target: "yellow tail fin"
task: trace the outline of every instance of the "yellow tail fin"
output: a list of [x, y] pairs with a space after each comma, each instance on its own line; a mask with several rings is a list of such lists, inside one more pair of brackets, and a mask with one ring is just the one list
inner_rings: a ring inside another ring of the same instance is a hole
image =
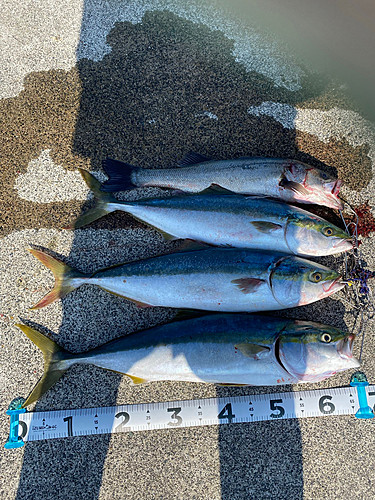
[[73, 221], [63, 229], [73, 229], [82, 227], [95, 221], [109, 213], [114, 211], [114, 209], [109, 207], [109, 203], [118, 203], [117, 199], [113, 196], [100, 190], [101, 186], [100, 182], [91, 174], [87, 171], [83, 169], [78, 169], [90, 190], [94, 193], [96, 200], [95, 206], [90, 209], [85, 213], [81, 215]]
[[44, 356], [44, 374], [24, 403], [21, 407], [25, 407], [36, 401], [50, 388], [54, 385], [69, 367], [64, 361], [73, 358], [75, 354], [72, 354], [60, 347], [53, 341], [49, 339], [39, 332], [23, 324], [16, 324], [27, 336], [42, 352]]
[[36, 304], [30, 309], [40, 309], [52, 303], [56, 300], [65, 296], [80, 285], [71, 285], [70, 281], [74, 278], [85, 277], [87, 276], [73, 269], [69, 266], [55, 258], [41, 251], [33, 249], [29, 249], [30, 252], [52, 271], [55, 277], [55, 284], [52, 290]]

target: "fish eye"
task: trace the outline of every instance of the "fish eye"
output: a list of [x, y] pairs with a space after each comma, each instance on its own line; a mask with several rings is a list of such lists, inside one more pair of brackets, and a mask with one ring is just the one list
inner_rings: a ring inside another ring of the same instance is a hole
[[329, 177], [328, 176], [325, 172], [321, 172], [320, 176], [322, 176], [320, 177], [325, 180]]
[[331, 227], [325, 227], [323, 230], [323, 234], [326, 236], [332, 236], [334, 231], [333, 230]]
[[332, 338], [330, 334], [326, 332], [321, 335], [321, 341], [327, 343], [331, 342]]
[[320, 282], [321, 281], [323, 277], [321, 273], [319, 272], [314, 272], [311, 276], [311, 280], [316, 283]]

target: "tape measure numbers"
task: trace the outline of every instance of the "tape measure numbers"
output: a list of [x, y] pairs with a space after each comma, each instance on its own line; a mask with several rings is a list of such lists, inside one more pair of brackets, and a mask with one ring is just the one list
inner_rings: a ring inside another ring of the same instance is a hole
[[[11, 435], [5, 447], [9, 448], [22, 446], [23, 442], [66, 437], [136, 431], [222, 424], [323, 416], [357, 414], [361, 413], [367, 415], [358, 418], [370, 418], [374, 416], [372, 409], [375, 405], [375, 386], [369, 386], [366, 381], [364, 388], [355, 383], [353, 387], [296, 392], [279, 393], [233, 397], [128, 405], [109, 407], [41, 412], [27, 412], [18, 409], [13, 417], [18, 421], [17, 430], [13, 424], [13, 447]], [[368, 397], [371, 408], [366, 405]]]

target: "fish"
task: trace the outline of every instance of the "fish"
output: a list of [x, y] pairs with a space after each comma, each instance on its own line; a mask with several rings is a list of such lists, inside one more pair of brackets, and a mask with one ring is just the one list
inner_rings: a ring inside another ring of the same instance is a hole
[[214, 188], [210, 194], [193, 194], [136, 201], [118, 201], [113, 195], [100, 191], [101, 183], [86, 170], [80, 169], [83, 178], [96, 197], [97, 202], [93, 207], [70, 224], [65, 229], [79, 228], [100, 218], [111, 212], [118, 210], [124, 211], [155, 228], [168, 240], [179, 239], [189, 239], [218, 246], [261, 249], [283, 252], [303, 256], [325, 256], [347, 251], [353, 248], [353, 239], [348, 233], [325, 220], [300, 208], [267, 198], [232, 194], [218, 194]]
[[214, 160], [194, 152], [189, 152], [180, 162], [178, 168], [164, 169], [147, 169], [133, 166], [126, 163], [108, 158], [103, 163], [103, 167], [109, 178], [103, 185], [102, 190], [106, 192], [112, 192], [132, 189], [136, 187], [157, 186], [193, 193], [203, 191], [213, 185], [218, 185], [225, 189], [236, 193], [268, 196], [281, 199], [287, 202], [310, 203], [321, 205], [337, 209], [342, 209], [344, 205], [338, 196], [342, 181], [329, 175], [325, 171], [296, 160], [264, 157], [247, 157], [224, 160]]
[[45, 374], [23, 404], [23, 408], [37, 401], [73, 364], [90, 364], [126, 375], [136, 384], [165, 380], [172, 381], [215, 383], [225, 385], [244, 385], [261, 386], [319, 382], [341, 371], [359, 367], [359, 363], [352, 353], [354, 335], [345, 333], [334, 327], [311, 322], [264, 316], [237, 314], [217, 314], [172, 322], [119, 338], [87, 352], [76, 354], [70, 353], [36, 330], [24, 324], [16, 324], [43, 352]]
[[275, 252], [253, 250], [210, 248], [203, 248], [192, 251], [181, 251], [123, 264], [97, 271], [93, 274], [83, 274], [41, 250], [31, 249], [30, 252], [52, 271], [56, 280], [53, 289], [31, 309], [39, 309], [66, 295], [83, 284], [96, 285], [107, 291], [130, 300], [140, 307], [159, 306], [177, 308], [207, 310], [225, 312], [252, 312], [283, 309], [311, 303], [329, 296], [345, 286], [339, 273], [324, 266], [299, 257]]

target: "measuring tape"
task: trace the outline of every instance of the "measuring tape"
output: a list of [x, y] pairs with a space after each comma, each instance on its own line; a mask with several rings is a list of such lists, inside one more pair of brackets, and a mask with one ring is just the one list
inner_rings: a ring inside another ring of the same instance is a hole
[[373, 418], [374, 414], [372, 409], [375, 405], [375, 386], [370, 386], [365, 378], [359, 379], [352, 376], [351, 387], [297, 392], [292, 392], [220, 398], [128, 405], [109, 407], [41, 412], [28, 412], [20, 407], [8, 410], [7, 414], [11, 416], [11, 424], [10, 435], [5, 447], [12, 448], [23, 446], [24, 442], [66, 437], [141, 431], [182, 427], [190, 427], [222, 424], [323, 416], [356, 414], [356, 418]]

